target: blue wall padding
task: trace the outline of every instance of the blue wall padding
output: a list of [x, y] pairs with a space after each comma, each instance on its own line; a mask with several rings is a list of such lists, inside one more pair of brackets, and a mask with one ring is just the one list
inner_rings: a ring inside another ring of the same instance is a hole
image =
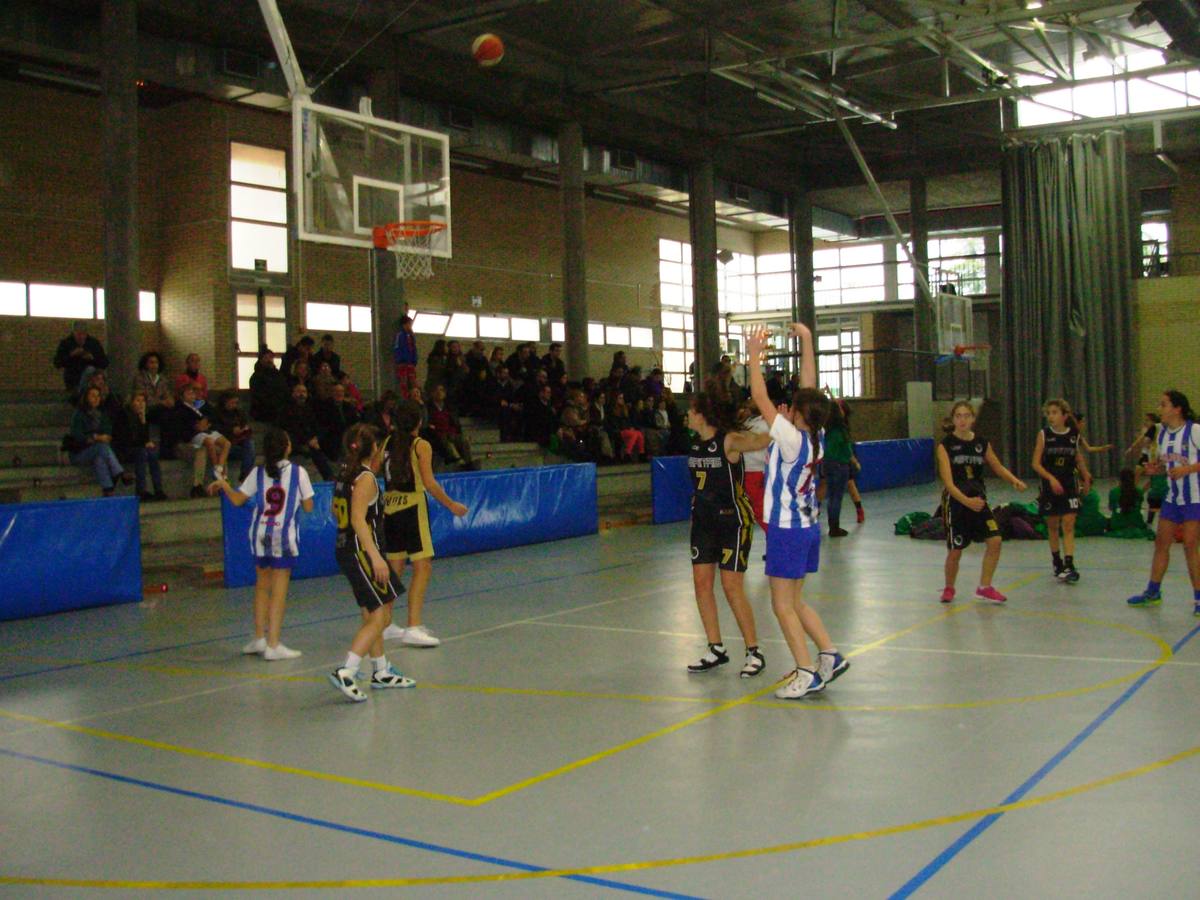
[[134, 497], [111, 498], [0, 505], [0, 620], [15, 619], [95, 606], [140, 601], [143, 595], [138, 502]]
[[653, 524], [661, 524], [690, 519], [693, 488], [687, 465], [688, 456], [654, 457], [651, 463], [651, 477], [653, 516]]
[[[469, 507], [468, 516], [458, 520], [436, 501], [429, 500], [431, 530], [437, 557], [445, 557], [593, 534], [598, 530], [596, 470], [592, 463], [528, 468], [439, 474], [437, 479], [451, 497]], [[336, 529], [330, 512], [333, 483], [315, 484], [314, 513], [300, 515], [300, 555], [293, 578], [324, 577], [338, 573], [333, 552]], [[252, 506], [235, 507], [225, 499], [222, 505], [224, 541], [224, 580], [227, 587], [252, 585], [256, 577], [248, 539]]]
[[860, 492], [866, 492], [903, 486], [929, 483], [934, 480], [934, 442], [931, 438], [859, 442], [855, 444], [855, 454], [863, 469], [856, 476], [856, 483]]

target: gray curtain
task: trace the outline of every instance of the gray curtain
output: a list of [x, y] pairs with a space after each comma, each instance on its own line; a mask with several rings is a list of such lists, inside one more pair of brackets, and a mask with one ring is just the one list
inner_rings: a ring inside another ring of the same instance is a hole
[[1109, 476], [1119, 464], [1120, 449], [1131, 431], [1133, 393], [1131, 232], [1123, 132], [1109, 131], [1098, 134], [1070, 134], [1010, 143], [1004, 149], [1003, 186], [1003, 316], [1007, 370], [1007, 461], [1027, 474], [1044, 400], [1060, 396], [1086, 414], [1086, 433], [1090, 444], [1115, 443], [1119, 449], [1090, 457], [1094, 473]]

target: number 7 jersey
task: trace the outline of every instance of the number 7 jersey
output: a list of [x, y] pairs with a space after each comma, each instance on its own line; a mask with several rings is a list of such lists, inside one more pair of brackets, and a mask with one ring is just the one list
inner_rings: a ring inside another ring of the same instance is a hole
[[280, 478], [272, 479], [262, 466], [255, 467], [239, 487], [240, 492], [252, 498], [254, 509], [249, 535], [253, 556], [257, 558], [270, 557], [274, 558], [297, 557], [299, 552], [298, 523], [298, 510], [301, 502], [312, 498], [314, 493], [310, 478], [304, 468], [285, 460], [280, 462]]

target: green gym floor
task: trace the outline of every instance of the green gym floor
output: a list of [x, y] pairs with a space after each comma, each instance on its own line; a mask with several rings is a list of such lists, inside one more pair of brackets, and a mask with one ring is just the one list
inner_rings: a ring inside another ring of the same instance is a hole
[[[1052, 580], [1046, 542], [1006, 543], [996, 582], [1011, 598], [1003, 609], [970, 599], [981, 551], [967, 551], [955, 605], [938, 604], [944, 546], [891, 536], [891, 524], [902, 512], [935, 507], [937, 490], [929, 486], [867, 496], [868, 523], [822, 548], [821, 568], [806, 591], [853, 667], [822, 696], [776, 702], [772, 684], [792, 667], [770, 611], [758, 534], [746, 580], [768, 664], [764, 676], [740, 680], [736, 664], [699, 676], [685, 670], [705, 647], [692, 594], [686, 524], [620, 529], [581, 539], [436, 562], [425, 619], [445, 643], [438, 649], [389, 648], [396, 666], [419, 680], [416, 690], [373, 692], [368, 703], [350, 704], [324, 680], [347, 647], [358, 612], [338, 578], [294, 583], [283, 639], [305, 656], [273, 664], [238, 654], [248, 634], [251, 590], [175, 586], [153, 602], [0, 624], [0, 892], [12, 896], [224, 895], [251, 888], [290, 896], [603, 897], [621, 894], [703, 897], [1195, 897], [1200, 890], [1200, 731], [1196, 724], [1200, 650], [1181, 550], [1175, 550], [1160, 609], [1129, 609], [1123, 599], [1145, 585], [1150, 542], [1082, 539], [1076, 558], [1084, 579], [1072, 587]], [[739, 660], [742, 644], [722, 599], [725, 640]]]

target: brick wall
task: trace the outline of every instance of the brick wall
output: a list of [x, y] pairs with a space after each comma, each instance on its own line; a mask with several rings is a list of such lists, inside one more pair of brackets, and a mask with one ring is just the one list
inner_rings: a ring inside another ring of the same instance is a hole
[[1137, 280], [1134, 312], [1137, 350], [1136, 394], [1139, 404], [1137, 420], [1142, 412], [1156, 411], [1160, 394], [1167, 389], [1177, 389], [1187, 394], [1194, 407], [1200, 405], [1200, 375], [1195, 362], [1200, 358], [1200, 275]]

